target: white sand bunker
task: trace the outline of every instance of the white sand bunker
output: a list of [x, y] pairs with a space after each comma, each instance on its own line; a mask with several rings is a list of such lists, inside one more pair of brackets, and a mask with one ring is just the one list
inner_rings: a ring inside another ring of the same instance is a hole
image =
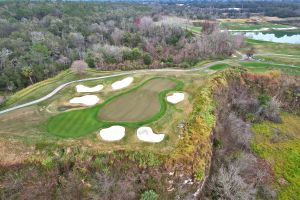
[[87, 106], [91, 106], [96, 104], [101, 100], [95, 95], [84, 95], [86, 96], [72, 98], [69, 102], [72, 104], [82, 104]]
[[106, 141], [117, 141], [122, 139], [125, 135], [125, 128], [122, 126], [111, 126], [111, 127], [100, 130], [100, 134], [99, 132], [101, 138]]
[[165, 134], [159, 134], [153, 133], [152, 129], [149, 127], [140, 127], [137, 131], [137, 135], [138, 139], [142, 141], [156, 143], [161, 142], [164, 138]]
[[77, 84], [76, 89], [78, 93], [93, 92], [97, 92], [102, 90], [104, 86], [102, 85], [98, 85], [93, 87], [89, 87], [82, 85], [78, 85]]
[[112, 85], [112, 89], [114, 90], [118, 90], [129, 86], [133, 81], [133, 77], [128, 77], [126, 78], [125, 78], [119, 81], [114, 82]]
[[167, 96], [167, 101], [173, 104], [176, 104], [184, 100], [185, 96], [184, 93], [182, 93], [176, 92], [169, 96]]

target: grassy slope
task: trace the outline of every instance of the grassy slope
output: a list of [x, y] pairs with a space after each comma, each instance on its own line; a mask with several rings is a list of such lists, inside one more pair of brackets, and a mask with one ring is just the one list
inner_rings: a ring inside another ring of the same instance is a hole
[[[280, 124], [276, 124], [269, 122], [265, 122], [253, 125], [252, 129], [255, 134], [255, 137], [252, 146], [253, 150], [260, 156], [268, 161], [271, 165], [275, 173], [275, 177], [278, 184], [279, 190], [279, 199], [289, 200], [290, 199], [298, 199], [300, 196], [300, 131], [300, 117], [298, 116], [286, 113], [281, 114], [284, 123]], [[284, 178], [287, 182], [286, 184], [279, 184], [278, 182], [280, 178]]]
[[84, 78], [88, 77], [92, 77], [99, 76], [107, 74], [106, 73], [102, 71], [92, 70], [94, 69], [89, 69], [84, 76], [78, 76], [73, 73], [69, 70], [64, 71], [60, 73], [56, 76], [34, 84], [24, 89], [23, 89], [8, 97], [8, 99], [3, 107], [0, 107], [2, 109], [10, 107], [24, 103], [40, 98], [44, 96], [52, 91], [57, 87], [62, 84], [67, 82]]
[[102, 127], [107, 127], [115, 124], [122, 125], [129, 127], [136, 127], [140, 126], [144, 124], [150, 123], [158, 119], [166, 112], [167, 106], [165, 101], [165, 97], [167, 93], [173, 90], [179, 90], [183, 87], [183, 83], [174, 79], [171, 79], [176, 82], [176, 87], [172, 89], [165, 90], [159, 93], [159, 97], [160, 105], [161, 103], [160, 111], [153, 116], [143, 121], [135, 122], [111, 122], [99, 121], [97, 115], [99, 109], [107, 104], [114, 99], [120, 96], [138, 89], [146, 83], [153, 79], [149, 79], [142, 84], [124, 93], [122, 93], [111, 98], [102, 104], [90, 108], [78, 110], [71, 111], [62, 113], [50, 118], [48, 125], [48, 130], [51, 134], [62, 137], [77, 137], [81, 136], [86, 135]]

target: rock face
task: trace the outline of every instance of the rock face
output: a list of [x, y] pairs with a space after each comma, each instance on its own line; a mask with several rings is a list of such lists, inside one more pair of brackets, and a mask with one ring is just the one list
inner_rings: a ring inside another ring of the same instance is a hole
[[0, 105], [4, 104], [5, 100], [6, 100], [5, 96], [0, 96]]

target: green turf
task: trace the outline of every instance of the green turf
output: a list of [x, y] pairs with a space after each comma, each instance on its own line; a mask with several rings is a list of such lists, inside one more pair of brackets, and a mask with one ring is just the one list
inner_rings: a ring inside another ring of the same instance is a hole
[[142, 121], [147, 119], [159, 112], [161, 103], [159, 100], [159, 93], [162, 91], [171, 89], [175, 87], [176, 83], [174, 81], [164, 78], [160, 79], [156, 78], [148, 82], [138, 89], [125, 94], [118, 97], [108, 103], [102, 107], [99, 111], [99, 119], [107, 121], [125, 121], [129, 122]]
[[190, 30], [195, 33], [201, 33], [202, 31], [202, 27], [194, 26], [188, 26], [187, 29]]
[[66, 138], [70, 137], [73, 138], [83, 136], [91, 133], [101, 128], [108, 127], [112, 125], [122, 125], [128, 127], [138, 127], [152, 122], [158, 120], [162, 116], [163, 116], [167, 109], [167, 104], [165, 100], [165, 97], [168, 92], [175, 90], [181, 90], [183, 86], [182, 82], [175, 79], [169, 79], [176, 83], [176, 87], [172, 89], [165, 90], [159, 93], [159, 99], [161, 106], [159, 112], [153, 116], [147, 119], [142, 121], [132, 122], [107, 122], [99, 120], [97, 116], [98, 113], [101, 108], [111, 101], [120, 96], [138, 89], [149, 81], [155, 78], [151, 78], [140, 85], [124, 93], [112, 97], [106, 101], [102, 104], [94, 106], [89, 108], [64, 112], [50, 118], [48, 122], [47, 128], [49, 133], [57, 136]]
[[217, 64], [210, 67], [209, 68], [209, 69], [216, 70], [222, 70], [230, 66], [231, 65], [224, 63], [220, 63], [222, 64]]
[[239, 22], [221, 22], [221, 27], [224, 28], [231, 30], [255, 30], [265, 28], [271, 28], [269, 29], [276, 28], [286, 28], [291, 27], [286, 25], [277, 24], [266, 22], [255, 23]]

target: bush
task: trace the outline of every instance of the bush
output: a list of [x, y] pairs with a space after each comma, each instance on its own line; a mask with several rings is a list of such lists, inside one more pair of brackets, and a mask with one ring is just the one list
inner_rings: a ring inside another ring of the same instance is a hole
[[93, 57], [91, 57], [93, 56], [89, 54], [86, 59], [87, 60], [85, 60], [89, 67], [91, 68], [95, 68], [95, 61]]
[[216, 138], [214, 138], [213, 141], [213, 146], [216, 148], [218, 148], [222, 146], [222, 143], [220, 139]]
[[264, 117], [265, 118], [276, 123], [281, 123], [282, 121], [279, 115], [280, 107], [280, 102], [274, 98], [272, 98], [267, 104], [264, 108], [262, 112], [262, 114]]
[[123, 57], [124, 60], [136, 60], [140, 59], [142, 55], [141, 51], [137, 48], [134, 48], [134, 49], [127, 51], [124, 52]]
[[47, 168], [45, 169], [49, 169], [53, 167], [54, 167], [55, 164], [54, 163], [51, 157], [46, 157], [48, 158], [43, 159], [41, 163], [43, 167]]
[[145, 54], [143, 58], [143, 60], [144, 64], [149, 65], [152, 63], [152, 58], [149, 54]]
[[263, 105], [264, 106], [268, 104], [271, 99], [271, 97], [267, 95], [260, 95], [258, 98], [260, 105]]
[[173, 62], [173, 58], [169, 56], [170, 57], [164, 58], [163, 58], [160, 60], [164, 63], [168, 64], [172, 64]]
[[158, 195], [152, 190], [147, 190], [149, 191], [145, 191], [141, 196], [141, 200], [157, 200], [158, 199]]

